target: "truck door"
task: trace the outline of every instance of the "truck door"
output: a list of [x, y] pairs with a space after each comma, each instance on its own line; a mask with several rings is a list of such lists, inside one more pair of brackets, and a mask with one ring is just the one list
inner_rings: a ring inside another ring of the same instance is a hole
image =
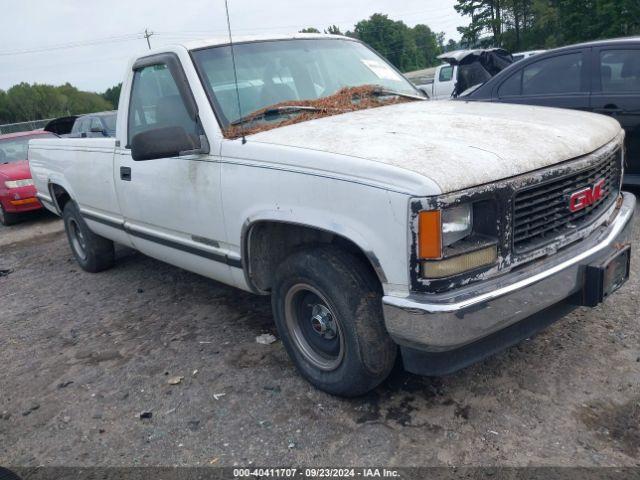
[[435, 77], [434, 88], [434, 98], [438, 100], [449, 99], [453, 93], [455, 87], [455, 83], [457, 68], [451, 65], [444, 65], [439, 67]]
[[170, 127], [182, 127], [187, 134], [196, 136], [200, 133], [197, 113], [189, 113], [184, 96], [190, 95], [191, 106], [195, 104], [186, 76], [175, 54], [162, 54], [145, 60], [140, 67], [134, 66], [133, 79], [129, 86], [129, 107], [125, 143], [122, 129], [118, 131], [121, 147], [117, 149], [114, 164], [118, 198], [125, 221], [124, 227], [135, 247], [147, 255], [220, 281], [228, 282], [231, 275], [230, 264], [240, 268], [239, 258], [230, 258], [226, 245], [220, 190], [220, 165], [219, 150], [206, 155], [200, 154], [142, 161], [133, 161], [130, 148], [131, 140], [140, 133]]
[[620, 122], [626, 133], [626, 141], [627, 153], [626, 168], [627, 180], [640, 185], [640, 45], [635, 45], [607, 46], [594, 49], [594, 87], [591, 99], [593, 111], [599, 113], [611, 116]]

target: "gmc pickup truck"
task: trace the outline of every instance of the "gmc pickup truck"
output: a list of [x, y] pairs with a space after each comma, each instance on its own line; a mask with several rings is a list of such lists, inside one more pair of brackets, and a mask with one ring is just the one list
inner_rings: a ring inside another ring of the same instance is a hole
[[368, 392], [386, 379], [399, 354], [407, 371], [425, 375], [446, 375], [534, 334], [578, 306], [598, 306], [626, 282], [630, 267], [630, 222], [635, 210], [635, 196], [621, 191], [624, 133], [616, 120], [593, 114], [536, 107], [460, 102], [430, 102], [381, 56], [357, 40], [337, 36], [298, 36], [198, 42], [159, 50], [131, 61], [123, 84], [115, 138], [32, 140], [28, 156], [38, 195], [47, 208], [63, 217], [72, 253], [85, 271], [99, 272], [114, 266], [114, 241], [161, 260], [246, 291], [271, 296], [279, 336], [300, 373], [318, 388], [336, 395], [353, 396]]

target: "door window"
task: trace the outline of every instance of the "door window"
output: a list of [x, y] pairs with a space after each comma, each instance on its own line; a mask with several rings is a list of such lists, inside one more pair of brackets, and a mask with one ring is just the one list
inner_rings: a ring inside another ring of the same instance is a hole
[[133, 82], [130, 104], [128, 127], [128, 134], [129, 142], [139, 133], [155, 129], [171, 127], [182, 127], [194, 140], [194, 144], [198, 144], [198, 129], [196, 121], [191, 118], [179, 92], [178, 87], [167, 65], [161, 64], [146, 67], [135, 72]]
[[513, 75], [500, 86], [498, 92], [498, 96], [501, 98], [512, 96], [517, 96], [521, 94], [522, 80], [522, 74], [523, 76], [522, 70]]
[[602, 91], [605, 93], [615, 93], [636, 92], [640, 92], [640, 50], [610, 50], [601, 52], [600, 58], [601, 66]]
[[81, 118], [77, 119], [74, 125], [72, 132], [76, 134], [87, 133], [89, 129], [89, 120], [86, 116]]
[[582, 67], [584, 62], [583, 53], [573, 53], [540, 60], [524, 68], [522, 82], [522, 95], [529, 95], [562, 94], [571, 93], [578, 93], [582, 91]]
[[439, 79], [440, 82], [449, 82], [452, 80], [453, 76], [453, 66], [447, 66], [445, 67], [444, 67], [440, 70]]
[[93, 117], [91, 121], [90, 130], [95, 133], [104, 131], [104, 128], [101, 122], [98, 118], [94, 117]]

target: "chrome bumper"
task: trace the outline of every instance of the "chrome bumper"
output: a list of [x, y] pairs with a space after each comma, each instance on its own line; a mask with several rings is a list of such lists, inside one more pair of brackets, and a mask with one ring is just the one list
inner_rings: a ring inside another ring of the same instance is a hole
[[462, 288], [450, 293], [436, 295], [414, 294], [404, 298], [389, 296], [383, 297], [384, 313], [387, 330], [396, 343], [402, 346], [428, 352], [444, 352], [458, 349], [487, 337], [550, 307], [581, 291], [584, 285], [584, 267], [610, 255], [615, 245], [629, 243], [631, 234], [630, 224], [634, 214], [636, 201], [635, 196], [624, 192], [621, 205], [607, 222], [590, 236], [575, 246], [568, 248], [549, 258], [535, 262], [501, 277]]

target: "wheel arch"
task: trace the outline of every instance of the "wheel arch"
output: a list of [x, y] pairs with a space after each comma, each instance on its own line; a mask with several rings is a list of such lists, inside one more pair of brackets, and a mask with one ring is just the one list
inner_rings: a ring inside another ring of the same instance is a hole
[[66, 187], [54, 181], [50, 181], [48, 184], [48, 190], [54, 206], [59, 215], [62, 216], [63, 211], [65, 206], [68, 202], [73, 200], [72, 196]]
[[348, 251], [361, 259], [378, 281], [381, 287], [389, 281], [379, 260], [362, 236], [351, 230], [344, 228], [340, 228], [341, 232], [336, 232], [331, 226], [306, 222], [295, 219], [288, 219], [268, 217], [255, 217], [246, 221], [242, 230], [242, 263], [246, 281], [251, 290], [259, 294], [269, 294], [272, 284], [273, 276], [278, 265], [289, 256], [292, 250], [306, 246], [317, 244], [331, 244]]

